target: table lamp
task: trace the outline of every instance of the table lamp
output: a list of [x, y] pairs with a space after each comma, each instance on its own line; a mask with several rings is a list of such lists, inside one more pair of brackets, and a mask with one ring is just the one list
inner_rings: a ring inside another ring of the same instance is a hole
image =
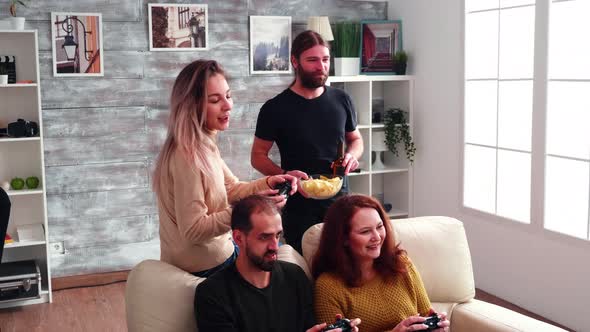
[[325, 41], [333, 41], [334, 39], [329, 20], [328, 16], [309, 16], [307, 23], [307, 29], [314, 31], [320, 34]]

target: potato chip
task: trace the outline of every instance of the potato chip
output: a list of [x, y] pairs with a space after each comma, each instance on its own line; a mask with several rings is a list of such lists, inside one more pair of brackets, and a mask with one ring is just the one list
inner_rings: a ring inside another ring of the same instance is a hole
[[325, 199], [330, 198], [337, 194], [340, 190], [342, 185], [342, 178], [336, 177], [331, 178], [321, 175], [320, 175], [318, 179], [313, 179], [305, 180], [301, 181], [302, 190], [311, 198], [318, 199]]

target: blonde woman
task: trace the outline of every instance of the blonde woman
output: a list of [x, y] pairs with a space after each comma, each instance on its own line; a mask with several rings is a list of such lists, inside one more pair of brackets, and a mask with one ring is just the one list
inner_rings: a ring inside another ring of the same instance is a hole
[[222, 159], [216, 144], [216, 134], [228, 128], [233, 101], [224, 71], [218, 63], [212, 60], [197, 60], [186, 66], [177, 77], [173, 87], [170, 103], [170, 112], [167, 137], [158, 158], [154, 174], [153, 186], [158, 198], [161, 251], [161, 260], [176, 266], [197, 276], [206, 277], [234, 261], [237, 256], [237, 249], [231, 239], [230, 220], [233, 202], [255, 193], [271, 196], [279, 208], [285, 204], [285, 198], [271, 188], [286, 181], [291, 182], [292, 194], [297, 190], [296, 178], [288, 175], [279, 175], [262, 178], [248, 183], [238, 181]]

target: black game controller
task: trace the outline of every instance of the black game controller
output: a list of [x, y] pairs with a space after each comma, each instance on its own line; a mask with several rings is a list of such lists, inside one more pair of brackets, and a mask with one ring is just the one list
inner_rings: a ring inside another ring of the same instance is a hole
[[341, 329], [342, 332], [347, 332], [352, 331], [351, 321], [350, 320], [345, 318], [341, 318], [341, 319], [336, 320], [336, 322], [330, 325], [323, 329], [323, 331], [333, 330], [338, 328], [342, 328]]
[[292, 189], [290, 181], [286, 181], [282, 183], [280, 183], [274, 186], [274, 189], [278, 189], [278, 191], [277, 195], [281, 195], [285, 197], [286, 200], [290, 195], [290, 193]]
[[431, 331], [440, 328], [438, 325], [438, 324], [440, 321], [440, 319], [436, 313], [435, 313], [430, 316], [423, 322], [418, 322], [413, 324], [413, 325], [418, 324], [423, 324], [428, 326], [428, 328], [420, 331]]

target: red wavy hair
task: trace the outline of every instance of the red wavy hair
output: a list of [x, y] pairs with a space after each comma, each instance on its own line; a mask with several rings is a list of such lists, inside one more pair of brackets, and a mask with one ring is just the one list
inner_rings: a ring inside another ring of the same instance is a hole
[[325, 216], [319, 247], [312, 261], [312, 272], [314, 279], [324, 272], [330, 272], [338, 275], [344, 279], [350, 287], [361, 286], [361, 278], [362, 274], [358, 262], [356, 262], [348, 245], [351, 228], [351, 221], [356, 212], [362, 208], [372, 208], [378, 212], [385, 228], [386, 234], [379, 257], [375, 259], [374, 267], [379, 274], [388, 278], [392, 278], [399, 273], [407, 273], [407, 262], [401, 257], [407, 253], [396, 242], [392, 224], [380, 203], [374, 197], [363, 195], [348, 195], [340, 198], [330, 206]]

